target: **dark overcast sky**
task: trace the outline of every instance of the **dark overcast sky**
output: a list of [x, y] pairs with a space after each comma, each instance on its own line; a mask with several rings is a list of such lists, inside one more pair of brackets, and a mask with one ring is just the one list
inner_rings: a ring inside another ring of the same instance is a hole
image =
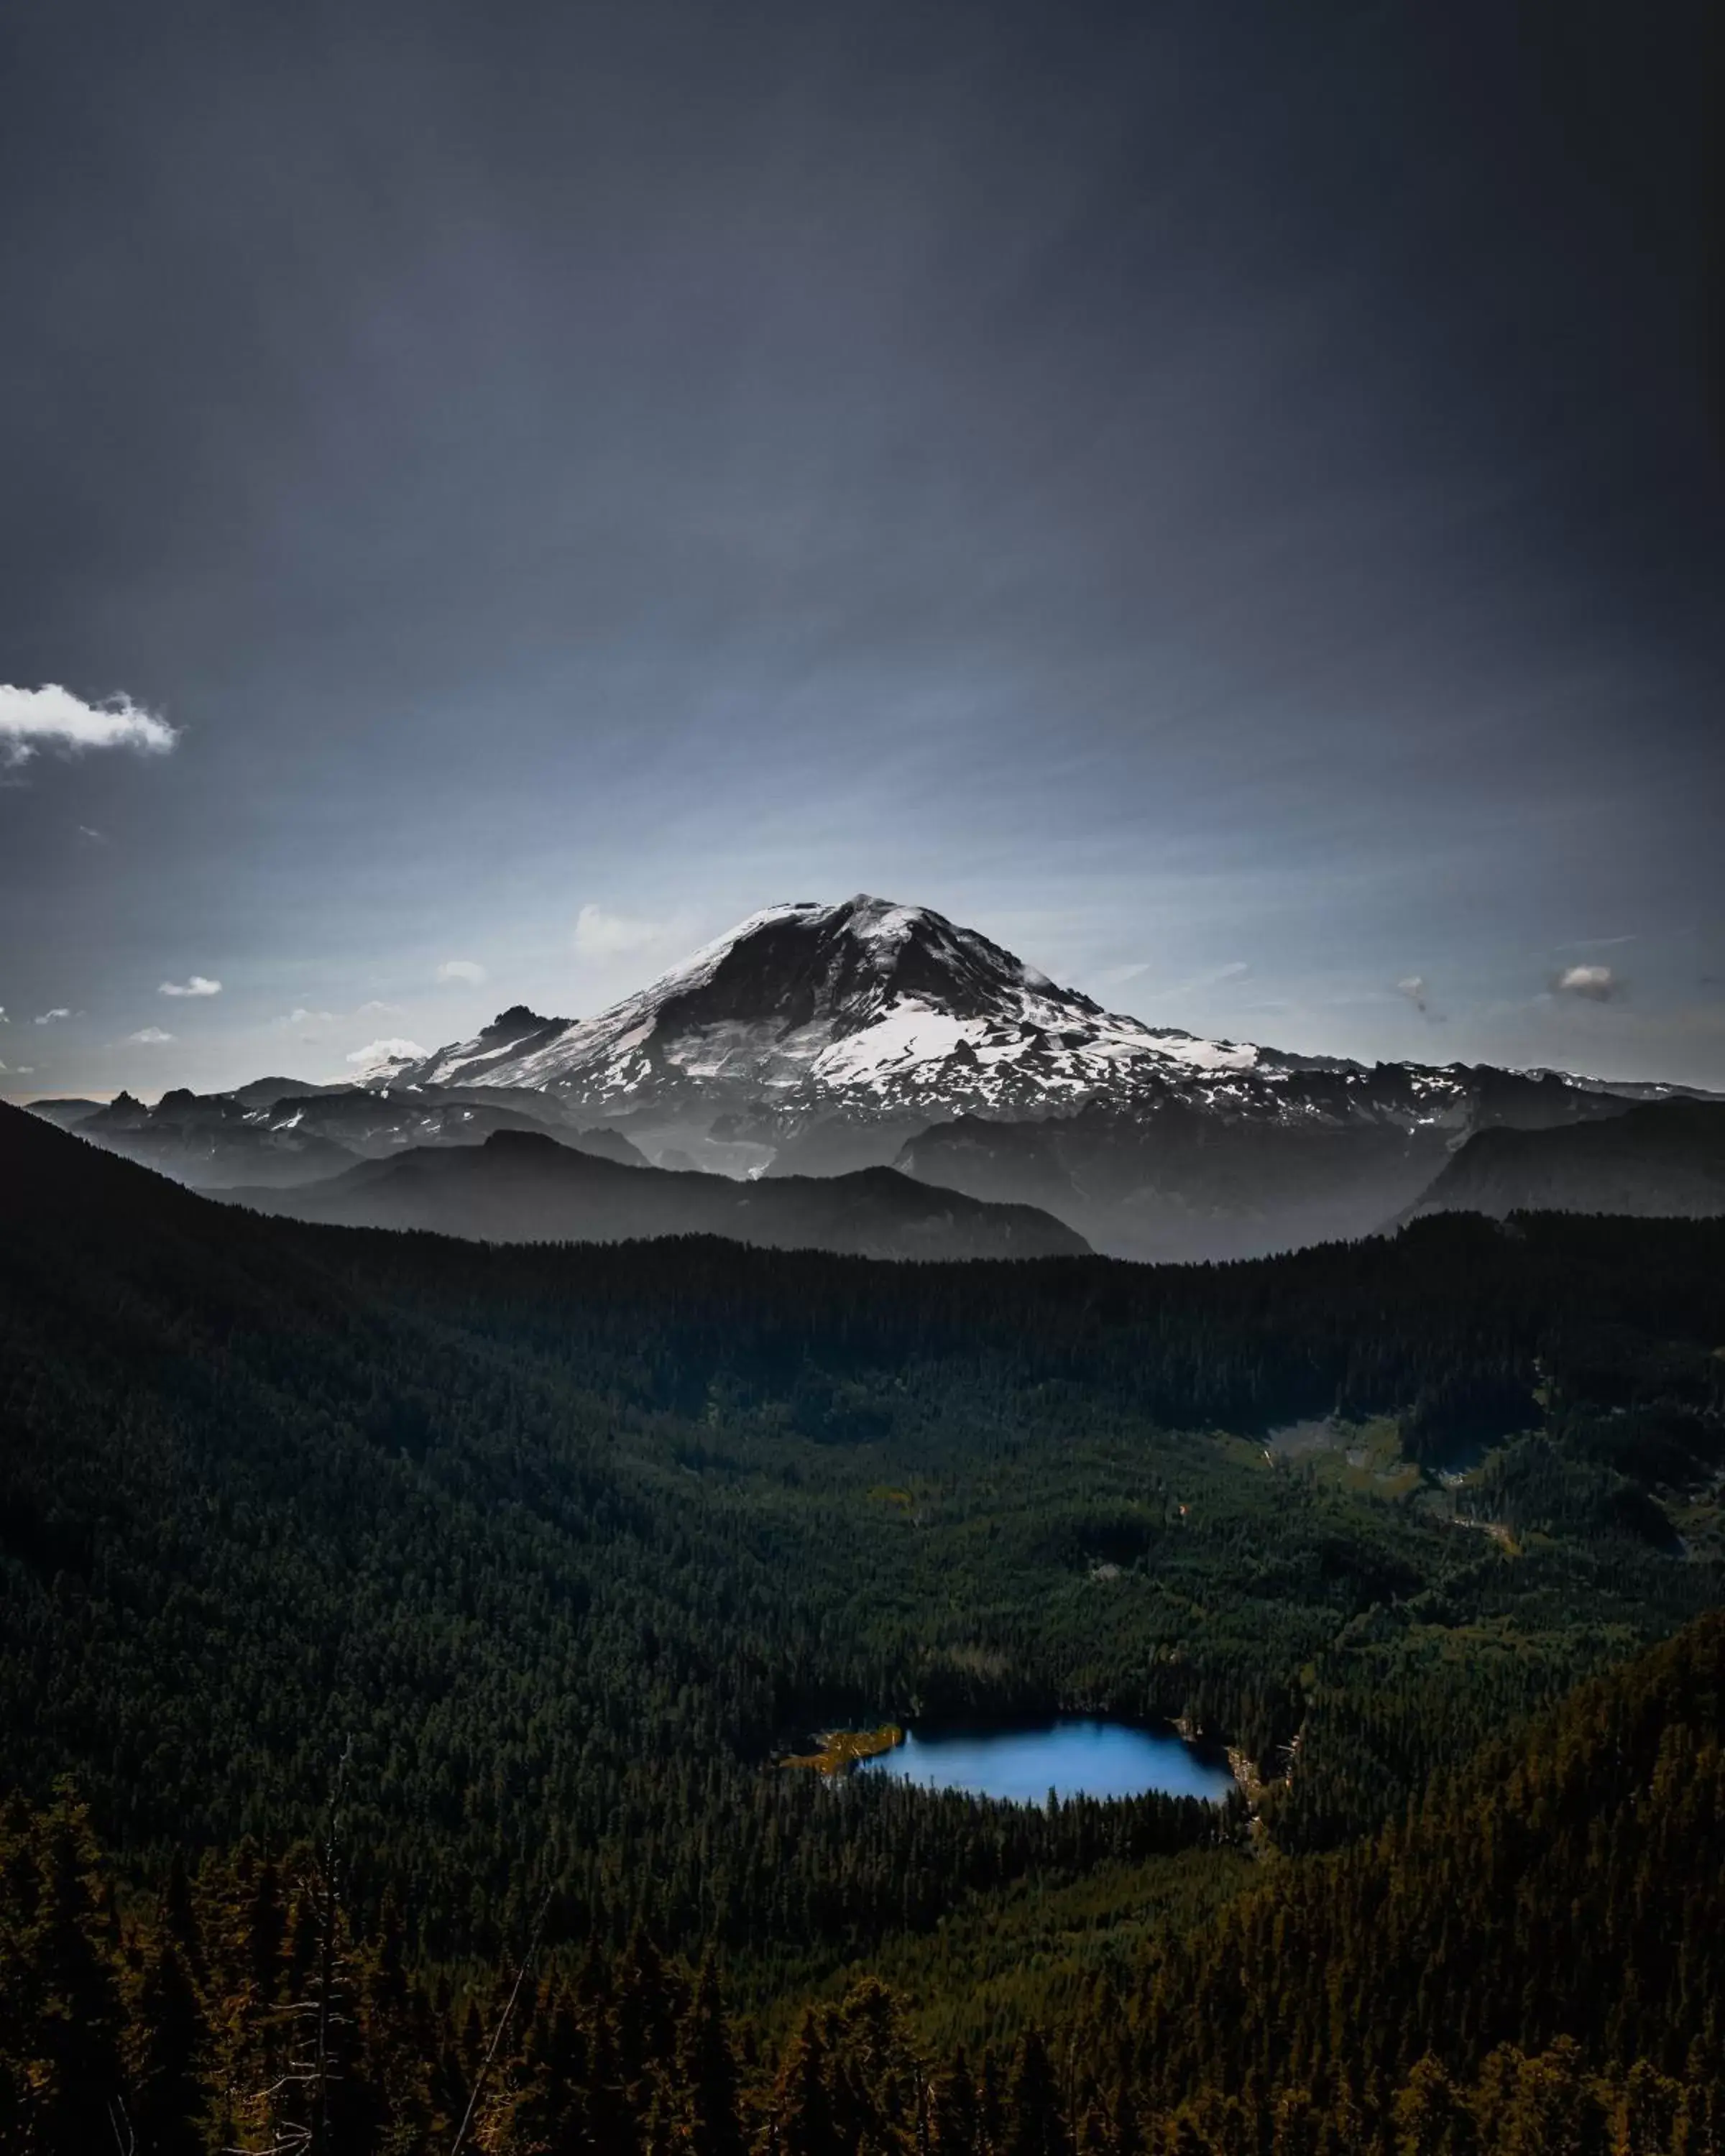
[[[328, 1075], [373, 1037], [448, 1040], [511, 1001], [590, 1010], [757, 905], [865, 890], [940, 906], [1068, 980], [1156, 1021], [1341, 1053], [1553, 1063], [1725, 1086], [1725, 484], [1719, 418], [1717, 59], [1705, 5], [1450, 5], [726, 4], [13, 0], [0, 9], [0, 681], [135, 700], [179, 731], [172, 753], [39, 748], [0, 773], [0, 1086], [21, 1093]], [[220, 995], [163, 997], [198, 974]]]

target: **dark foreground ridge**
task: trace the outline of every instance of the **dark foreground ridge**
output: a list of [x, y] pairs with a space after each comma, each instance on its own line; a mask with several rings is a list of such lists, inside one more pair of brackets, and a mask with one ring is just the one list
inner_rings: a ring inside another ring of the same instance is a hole
[[1711, 1217], [1725, 1214], [1725, 1105], [1678, 1101], [1638, 1106], [1610, 1120], [1543, 1129], [1495, 1128], [1475, 1133], [1440, 1174], [1414, 1210], [1416, 1215], [1437, 1211], [1470, 1211], [1502, 1219], [1517, 1210], [1553, 1210], [1647, 1217]]

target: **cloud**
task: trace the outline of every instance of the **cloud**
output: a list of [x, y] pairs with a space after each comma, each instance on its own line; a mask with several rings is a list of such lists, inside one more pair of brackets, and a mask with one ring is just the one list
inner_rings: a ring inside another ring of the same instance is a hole
[[1237, 961], [1226, 963], [1176, 984], [1173, 988], [1163, 992], [1164, 995], [1180, 995], [1195, 993], [1245, 976], [1250, 970], [1247, 962]]
[[28, 761], [39, 747], [47, 745], [75, 754], [94, 748], [126, 747], [143, 753], [166, 754], [174, 747], [179, 733], [159, 716], [121, 693], [90, 704], [56, 683], [33, 689], [0, 684], [0, 767], [13, 767]]
[[[1246, 961], [1229, 963], [1169, 985], [1153, 988], [1149, 993], [1157, 1002], [1191, 994], [1240, 978], [1250, 970]], [[1109, 968], [1089, 977], [1092, 987], [1107, 993], [1139, 978], [1150, 970], [1151, 962], [1140, 962]]]
[[176, 1038], [173, 1034], [157, 1026], [151, 1025], [134, 1032], [126, 1037], [126, 1045], [159, 1045], [172, 1042]]
[[1589, 963], [1568, 967], [1553, 978], [1551, 991], [1555, 994], [1574, 996], [1596, 1002], [1608, 1002], [1623, 995], [1627, 984], [1608, 966]]
[[477, 962], [463, 958], [452, 958], [441, 963], [436, 969], [436, 978], [441, 983], [460, 983], [475, 986], [483, 983], [486, 978], [486, 969]]
[[0, 1006], [0, 1023], [10, 1023], [3, 1006]]
[[420, 1060], [429, 1052], [412, 1040], [396, 1037], [375, 1040], [348, 1054], [346, 1060], [350, 1065], [358, 1066], [393, 1060]]
[[165, 981], [160, 984], [159, 993], [167, 997], [202, 998], [218, 995], [222, 991], [222, 983], [218, 981], [193, 973], [184, 983]]
[[1122, 986], [1138, 978], [1149, 969], [1149, 962], [1139, 962], [1106, 968], [1091, 977], [1092, 986], [1105, 993]]
[[295, 1007], [286, 1017], [277, 1022], [285, 1024], [295, 1025], [311, 1023], [319, 1024], [333, 1022], [334, 1014], [326, 1010], [313, 1009], [304, 1007]]
[[81, 824], [76, 827], [79, 834], [93, 842], [100, 844], [105, 844], [107, 841], [106, 834], [98, 829]]
[[399, 1016], [405, 1014], [404, 1007], [386, 1001], [371, 1000], [358, 1006], [358, 1015]]
[[574, 947], [584, 957], [607, 958], [644, 950], [664, 942], [676, 926], [672, 922], [655, 921], [611, 912], [594, 904], [582, 906], [573, 932]]
[[40, 1027], [69, 1019], [73, 1014], [69, 1009], [64, 1007], [57, 1007], [38, 1015], [33, 1022]]

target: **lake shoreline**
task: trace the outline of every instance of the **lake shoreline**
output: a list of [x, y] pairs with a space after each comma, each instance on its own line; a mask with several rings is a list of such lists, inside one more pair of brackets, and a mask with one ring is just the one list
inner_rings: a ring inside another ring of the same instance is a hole
[[778, 1765], [810, 1768], [834, 1778], [856, 1770], [884, 1774], [916, 1786], [1002, 1801], [1041, 1805], [1053, 1794], [1059, 1799], [1127, 1800], [1152, 1794], [1225, 1805], [1239, 1785], [1234, 1763], [1222, 1748], [1194, 1742], [1168, 1722], [1153, 1725], [1099, 1717], [1046, 1715], [923, 1725], [886, 1722], [871, 1729], [823, 1731], [814, 1750], [779, 1758]]

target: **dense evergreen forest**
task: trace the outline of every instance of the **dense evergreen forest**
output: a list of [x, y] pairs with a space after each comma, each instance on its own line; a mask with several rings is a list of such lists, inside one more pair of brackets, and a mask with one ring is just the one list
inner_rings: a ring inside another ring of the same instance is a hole
[[[295, 1225], [218, 1208], [24, 1116], [0, 1111], [0, 1787], [14, 1792], [0, 1840], [0, 2148], [428, 2150], [552, 2149], [1115, 2151], [1717, 2149], [1722, 2034], [1721, 1470], [1725, 1465], [1725, 1223], [1440, 1217], [1385, 1240], [1230, 1266], [1142, 1269], [1091, 1259], [902, 1267], [696, 1242], [512, 1250]], [[1248, 1799], [1005, 1805], [777, 1764], [827, 1726], [1065, 1707], [1185, 1722], [1238, 1751]]]

